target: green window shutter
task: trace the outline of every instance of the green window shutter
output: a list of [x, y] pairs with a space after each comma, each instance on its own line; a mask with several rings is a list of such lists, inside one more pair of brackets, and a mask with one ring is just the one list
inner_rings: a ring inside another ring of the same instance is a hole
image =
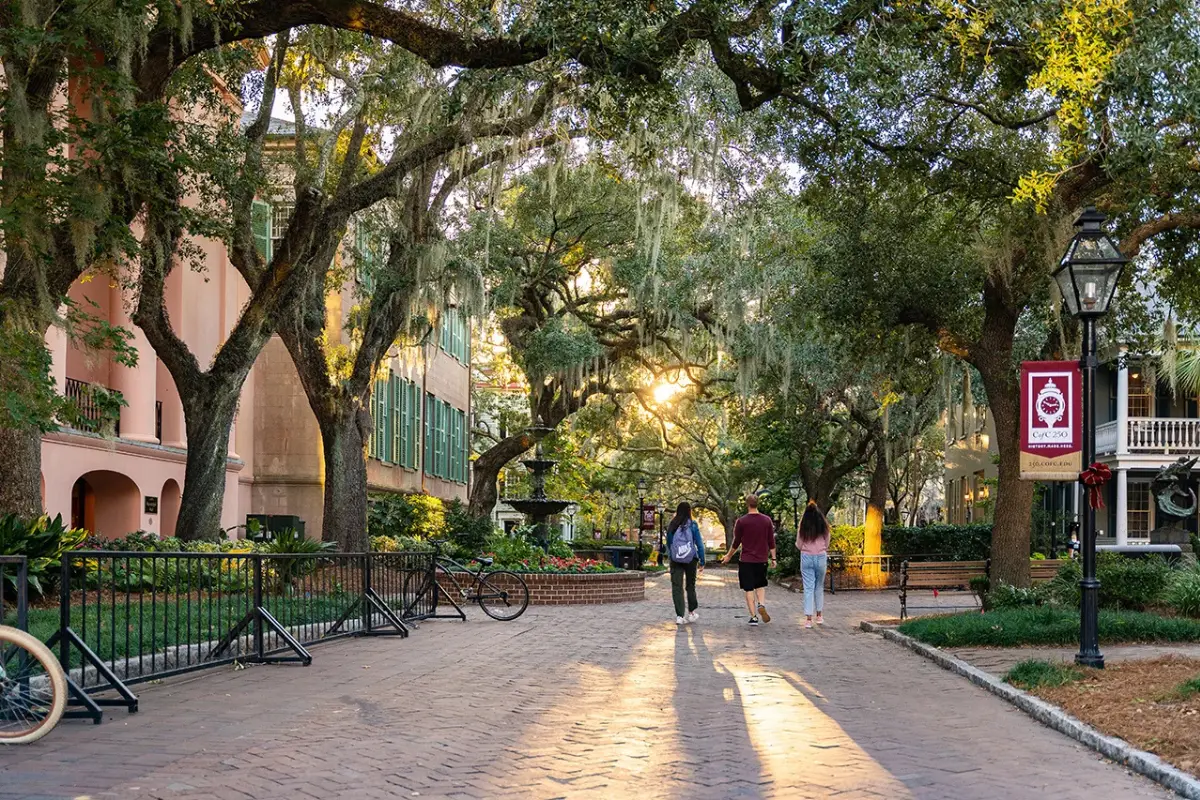
[[270, 261], [273, 255], [271, 228], [272, 213], [270, 204], [255, 199], [252, 203], [252, 229], [255, 246], [257, 251], [266, 261]]
[[393, 428], [392, 415], [392, 386], [393, 378], [389, 371], [388, 377], [383, 383], [383, 422], [382, 459], [385, 463], [394, 463], [394, 456], [392, 445]]
[[401, 415], [402, 407], [400, 392], [401, 388], [401, 381], [397, 375], [391, 375], [390, 380], [390, 395], [392, 402], [391, 417], [392, 432], [391, 440], [393, 463], [402, 464], [402, 445], [403, 431]]
[[437, 464], [437, 477], [446, 478], [447, 448], [446, 404], [442, 401], [438, 401], [437, 406], [437, 438], [436, 442], [438, 451], [436, 460]]
[[420, 387], [413, 382], [410, 386], [410, 420], [409, 435], [410, 439], [409, 450], [411, 460], [410, 467], [416, 470], [418, 463], [418, 446], [420, 430], [420, 423], [423, 418], [420, 399], [421, 393]]
[[455, 410], [450, 408], [450, 451], [449, 455], [450, 469], [446, 472], [446, 476], [452, 481], [458, 480], [458, 427], [455, 418]]
[[408, 466], [407, 435], [409, 414], [408, 405], [408, 384], [406, 380], [398, 379], [397, 383], [398, 407], [398, 421], [396, 435], [397, 463], [403, 466]]
[[425, 416], [424, 433], [424, 470], [427, 475], [434, 475], [434, 470], [433, 456], [434, 450], [433, 419], [434, 397], [426, 393], [424, 407]]
[[[368, 399], [368, 409], [371, 415], [373, 428], [378, 424], [376, 419], [375, 398], [373, 393]], [[373, 432], [367, 443], [368, 449], [368, 457], [375, 457], [375, 438]]]

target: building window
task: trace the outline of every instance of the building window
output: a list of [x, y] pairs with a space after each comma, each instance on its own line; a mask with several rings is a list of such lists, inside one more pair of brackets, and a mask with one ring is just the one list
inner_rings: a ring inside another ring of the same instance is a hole
[[289, 225], [294, 209], [294, 203], [289, 201], [277, 201], [271, 205], [271, 239], [272, 253], [278, 252]]
[[272, 208], [270, 204], [255, 199], [252, 204], [252, 230], [255, 246], [258, 253], [263, 259], [269, 262], [273, 255], [272, 224]]
[[464, 364], [468, 361], [468, 325], [465, 316], [456, 308], [449, 308], [443, 314], [439, 323], [439, 342], [441, 349]]
[[1151, 417], [1154, 397], [1153, 387], [1148, 385], [1143, 372], [1131, 368], [1129, 375], [1129, 390], [1128, 413], [1129, 417]]
[[379, 235], [365, 222], [355, 224], [355, 238], [354, 253], [356, 278], [367, 294], [373, 292], [376, 286], [376, 276], [383, 263], [383, 249]]
[[1132, 538], [1148, 538], [1151, 530], [1151, 499], [1150, 484], [1142, 482], [1129, 482], [1127, 496], [1127, 535]]

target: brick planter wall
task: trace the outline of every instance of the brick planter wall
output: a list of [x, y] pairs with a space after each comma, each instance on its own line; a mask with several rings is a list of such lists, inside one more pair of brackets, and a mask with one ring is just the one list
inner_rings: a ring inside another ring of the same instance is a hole
[[[555, 605], [604, 604], [644, 600], [644, 589], [645, 573], [634, 571], [611, 573], [585, 574], [522, 574], [530, 592], [530, 605]], [[503, 586], [503, 580], [494, 581]]]

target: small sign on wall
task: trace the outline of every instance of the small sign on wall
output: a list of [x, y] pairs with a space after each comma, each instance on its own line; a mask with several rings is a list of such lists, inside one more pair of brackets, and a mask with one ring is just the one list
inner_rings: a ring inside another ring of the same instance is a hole
[[158, 514], [158, 502], [159, 498], [156, 496], [146, 496], [144, 500], [144, 514]]
[[1022, 480], [1077, 481], [1082, 468], [1082, 418], [1081, 375], [1078, 363], [1071, 361], [1043, 362], [1024, 362], [1021, 367], [1021, 429], [1020, 476]]

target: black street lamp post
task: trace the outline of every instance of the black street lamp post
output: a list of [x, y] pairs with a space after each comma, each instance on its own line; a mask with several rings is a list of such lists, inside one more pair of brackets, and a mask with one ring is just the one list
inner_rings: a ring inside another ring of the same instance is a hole
[[794, 529], [798, 530], [798, 500], [801, 493], [801, 486], [799, 480], [793, 479], [789, 486], [789, 492], [793, 501], [793, 513]]
[[640, 546], [642, 530], [642, 517], [644, 506], [645, 496], [648, 486], [646, 480], [643, 478], [638, 480], [637, 488], [639, 499], [637, 511], [637, 521], [635, 527], [637, 542]]
[[[1095, 459], [1095, 376], [1098, 363], [1096, 355], [1096, 321], [1107, 313], [1127, 259], [1120, 252], [1116, 244], [1102, 229], [1107, 217], [1089, 205], [1074, 223], [1077, 230], [1054, 276], [1069, 312], [1081, 320], [1083, 328], [1081, 360], [1083, 407], [1081, 423], [1083, 432], [1082, 453], [1084, 470], [1088, 469]], [[1083, 520], [1080, 650], [1075, 659], [1078, 665], [1104, 668], [1104, 659], [1098, 644], [1098, 581], [1096, 577], [1096, 526], [1095, 509], [1089, 501], [1082, 504]], [[1081, 475], [1079, 490], [1086, 491]]]

